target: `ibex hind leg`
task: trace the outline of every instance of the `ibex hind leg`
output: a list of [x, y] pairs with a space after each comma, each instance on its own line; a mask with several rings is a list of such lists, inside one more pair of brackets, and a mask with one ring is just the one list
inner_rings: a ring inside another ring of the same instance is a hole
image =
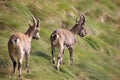
[[52, 46], [51, 48], [52, 52], [51, 50], [52, 56], [52, 63], [55, 64], [56, 63], [55, 60], [54, 51], [55, 53], [55, 47]]
[[23, 55], [23, 51], [19, 56], [18, 61], [18, 65], [19, 77], [21, 77], [22, 64], [24, 53]]
[[16, 73], [16, 63], [17, 65], [16, 61], [13, 61], [13, 73]]
[[60, 45], [58, 58], [57, 69], [58, 70], [59, 70], [60, 64], [61, 63], [64, 51], [64, 47], [61, 43]]
[[14, 53], [14, 49], [11, 45], [10, 47], [11, 43], [10, 45], [11, 41], [11, 39], [8, 43], [8, 50], [10, 58], [13, 64], [13, 73], [16, 73], [16, 64], [17, 64], [15, 60], [14, 55], [15, 51]]
[[58, 57], [58, 60], [56, 69], [59, 71], [60, 63], [60, 57]]
[[13, 65], [13, 73], [16, 73], [16, 64], [17, 64], [15, 60], [13, 55], [11, 54], [13, 53], [10, 53], [10, 57], [12, 61]]
[[64, 63], [63, 62], [64, 50], [63, 48], [63, 53], [61, 55], [60, 64]]

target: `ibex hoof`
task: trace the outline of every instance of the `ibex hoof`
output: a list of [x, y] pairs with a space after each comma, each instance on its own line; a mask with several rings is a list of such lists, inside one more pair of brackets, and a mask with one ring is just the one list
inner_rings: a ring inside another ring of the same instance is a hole
[[70, 65], [73, 65], [73, 63], [70, 63]]
[[21, 78], [21, 75], [19, 75], [19, 78]]
[[62, 61], [60, 61], [60, 64], [62, 64]]
[[13, 74], [16, 74], [15, 70], [14, 72], [13, 70]]
[[27, 69], [27, 73], [30, 73], [29, 69], [28, 71]]
[[57, 67], [56, 68], [59, 72], [59, 67]]
[[53, 64], [55, 64], [55, 61], [52, 61]]

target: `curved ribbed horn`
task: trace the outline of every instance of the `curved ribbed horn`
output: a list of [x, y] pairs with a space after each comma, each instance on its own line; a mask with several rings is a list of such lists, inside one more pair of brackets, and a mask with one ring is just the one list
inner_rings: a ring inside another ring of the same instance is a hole
[[79, 15], [81, 20], [82, 18], [83, 20], [83, 15]]
[[35, 17], [31, 16], [33, 21], [33, 22], [34, 27], [36, 25], [36, 21]]
[[84, 15], [77, 14], [80, 16], [80, 20], [78, 21], [82, 22], [82, 24], [83, 26], [85, 22], [85, 18]]
[[79, 14], [78, 14], [80, 18], [79, 22], [80, 21], [82, 20], [82, 16]]
[[82, 23], [84, 26], [85, 20], [85, 19], [84, 15], [80, 15], [82, 16]]
[[36, 27], [39, 27], [40, 25], [40, 20], [41, 19], [37, 18], [37, 22]]

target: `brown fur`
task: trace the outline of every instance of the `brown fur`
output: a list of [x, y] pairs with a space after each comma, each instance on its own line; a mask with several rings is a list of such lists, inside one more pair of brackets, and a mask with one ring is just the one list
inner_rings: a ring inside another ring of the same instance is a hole
[[54, 54], [55, 48], [57, 45], [59, 48], [59, 52], [57, 66], [58, 71], [59, 69], [59, 67], [62, 62], [63, 57], [64, 53], [65, 46], [66, 47], [67, 47], [69, 51], [70, 55], [70, 64], [73, 64], [73, 53], [74, 45], [76, 41], [75, 37], [77, 37], [74, 35], [78, 34], [82, 37], [86, 35], [86, 32], [84, 26], [85, 18], [82, 14], [82, 16], [80, 16], [80, 20], [75, 24], [73, 28], [69, 30], [63, 29], [58, 29], [53, 31], [50, 37], [51, 42], [51, 46], [52, 52], [51, 51], [52, 55], [52, 62], [55, 63], [55, 58]]
[[35, 39], [39, 39], [39, 34], [38, 36], [39, 32], [39, 21], [37, 18], [37, 23], [35, 23], [35, 18], [33, 18], [34, 25], [33, 23], [33, 25], [29, 25], [29, 27], [25, 34], [23, 33], [15, 33], [10, 36], [8, 43], [8, 49], [10, 57], [13, 63], [13, 73], [17, 72], [16, 71], [16, 63], [17, 65], [15, 58], [15, 54], [17, 56], [18, 60], [18, 64], [19, 78], [21, 76], [21, 72], [22, 66], [23, 57], [25, 56], [26, 60], [26, 64], [27, 72], [29, 72], [28, 65], [29, 65], [29, 61], [31, 46], [31, 42], [32, 38]]

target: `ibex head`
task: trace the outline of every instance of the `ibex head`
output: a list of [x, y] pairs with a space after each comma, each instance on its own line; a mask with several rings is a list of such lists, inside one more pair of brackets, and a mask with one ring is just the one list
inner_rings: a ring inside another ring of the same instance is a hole
[[80, 37], [84, 37], [87, 33], [84, 25], [85, 21], [85, 17], [82, 15], [80, 16], [79, 14], [80, 18], [79, 21], [76, 20], [77, 23], [76, 23], [79, 28], [78, 34]]
[[29, 24], [29, 29], [34, 30], [33, 33], [33, 34], [32, 38], [35, 39], [39, 39], [40, 37], [39, 33], [40, 29], [39, 30], [40, 26], [40, 20], [38, 18], [32, 17], [33, 23], [34, 24]]

